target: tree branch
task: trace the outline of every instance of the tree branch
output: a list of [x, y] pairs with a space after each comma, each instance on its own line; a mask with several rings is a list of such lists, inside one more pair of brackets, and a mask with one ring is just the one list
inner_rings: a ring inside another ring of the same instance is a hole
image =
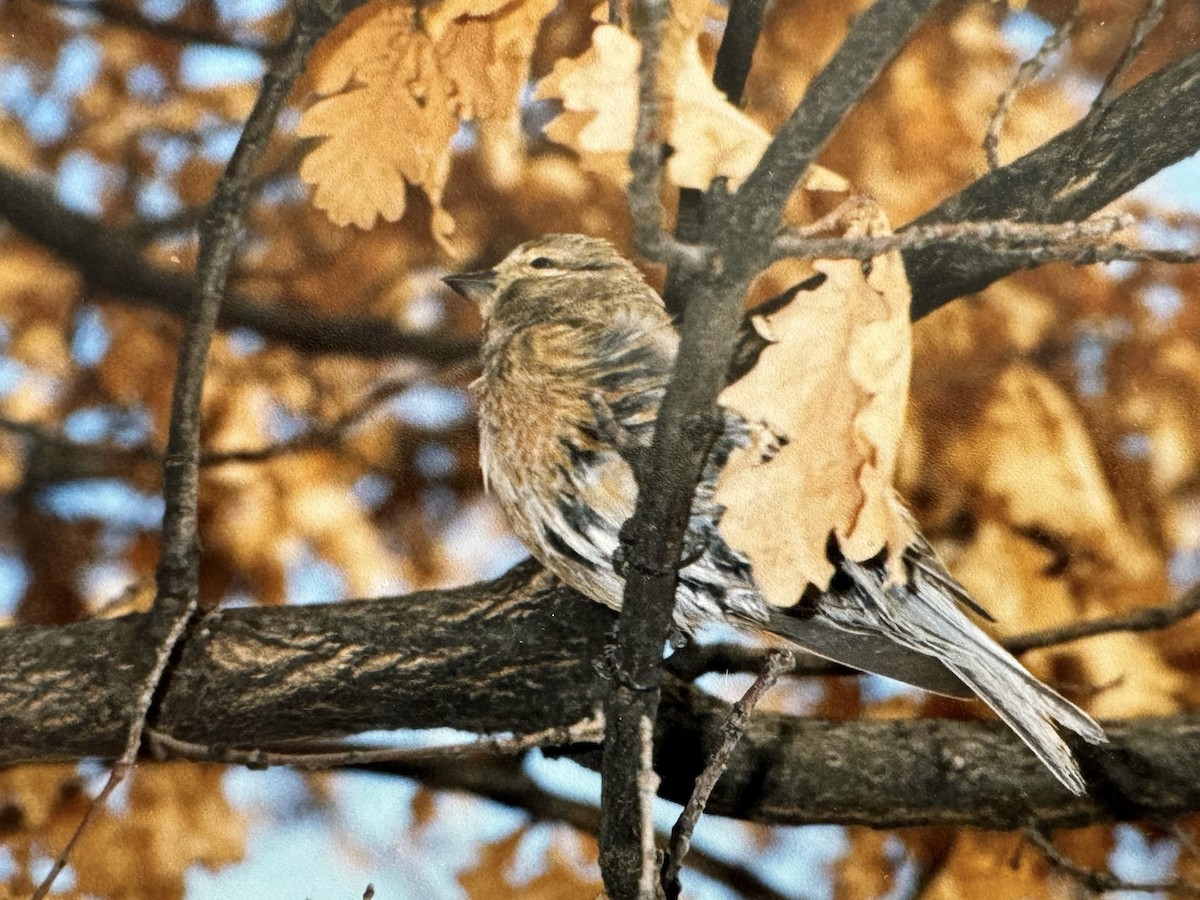
[[[702, 245], [720, 249], [720, 260], [704, 268], [676, 258], [692, 288], [684, 311], [675, 370], [662, 400], [646, 471], [638, 471], [639, 495], [635, 511], [622, 533], [630, 536], [612, 692], [606, 708], [607, 732], [602, 775], [604, 821], [601, 832], [601, 866], [609, 894], [620, 898], [645, 896], [646, 817], [639, 801], [644, 780], [639, 764], [645, 726], [654, 724], [658, 709], [663, 647], [671, 622], [678, 566], [695, 489], [720, 423], [715, 403], [728, 371], [742, 314], [741, 301], [752, 279], [770, 263], [771, 242], [780, 225], [783, 206], [820, 147], [937, 0], [878, 0], [857, 20], [843, 44], [818, 76], [736, 195], [730, 199], [721, 180], [706, 195], [714, 210], [706, 216]], [[663, 0], [645, 0], [634, 4], [635, 31], [665, 14]], [[652, 96], [654, 66], [646, 64], [650, 52], [643, 42], [640, 97]], [[635, 147], [630, 164], [634, 168], [647, 149]]]
[[[594, 668], [615, 617], [604, 607], [547, 582], [528, 562], [495, 581], [460, 589], [324, 606], [231, 609], [202, 618], [171, 669], [156, 715], [155, 728], [185, 742], [235, 748], [269, 747], [379, 729], [451, 727], [476, 733], [525, 733], [569, 725], [591, 714], [608, 688]], [[1083, 799], [1070, 796], [1006, 727], [997, 722], [936, 720], [828, 722], [759, 712], [753, 717], [707, 805], [708, 812], [768, 824], [843, 823], [890, 827], [924, 824], [953, 824], [1012, 830], [1034, 822], [1050, 829], [1123, 819], [1164, 819], [1200, 810], [1200, 714], [1106, 724], [1112, 742], [1104, 748], [1075, 745], [1093, 792]], [[147, 648], [138, 644], [142, 615], [53, 627], [13, 626], [0, 633], [0, 765], [120, 756]], [[683, 803], [723, 736], [730, 706], [673, 679], [666, 680], [655, 751], [663, 796]], [[599, 767], [599, 752], [569, 751], [587, 766]]]
[[[904, 228], [944, 223], [984, 221], [994, 219], [1050, 223], [1081, 220], [1127, 193], [1151, 175], [1200, 150], [1200, 117], [1179, 114], [1180, 110], [1200, 107], [1200, 50], [1147, 77], [1112, 102], [1098, 122], [1083, 121], [1023, 157], [984, 176]], [[905, 265], [913, 290], [912, 318], [921, 318], [957, 297], [976, 292], [1018, 269], [1040, 264], [1036, 256], [1021, 250], [936, 245], [903, 252]]]
[[253, 170], [265, 148], [290, 89], [303, 70], [310, 50], [334, 23], [310, 0], [302, 0], [293, 14], [293, 23], [286, 48], [265, 74], [259, 94], [199, 228], [199, 293], [187, 316], [179, 348], [163, 473], [164, 510], [160, 558], [157, 569], [158, 588], [153, 608], [144, 620], [154, 651], [149, 669], [140, 678], [121, 756], [117, 760], [101, 793], [93, 800], [72, 835], [33, 894], [33, 900], [46, 896], [93, 816], [136, 761], [146, 721], [170, 659], [199, 605], [199, 562], [198, 513], [200, 446], [200, 407], [208, 353], [245, 209]]
[[[41, 244], [77, 269], [91, 286], [137, 304], [183, 318], [199, 295], [199, 283], [194, 277], [162, 268], [144, 258], [140, 243], [99, 222], [64, 207], [49, 190], [0, 165], [0, 216], [23, 235]], [[231, 292], [224, 297], [218, 323], [222, 328], [243, 327], [257, 332], [265, 338], [307, 353], [341, 353], [363, 358], [411, 357], [446, 364], [474, 356], [477, 345], [473, 340], [409, 333], [387, 318], [369, 316], [333, 317], [314, 314], [297, 305], [266, 305]]]

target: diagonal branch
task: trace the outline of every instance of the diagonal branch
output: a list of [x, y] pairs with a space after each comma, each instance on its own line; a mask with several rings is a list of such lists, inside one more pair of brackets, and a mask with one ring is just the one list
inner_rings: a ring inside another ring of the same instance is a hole
[[[199, 296], [200, 284], [195, 277], [165, 269], [144, 258], [140, 243], [89, 217], [66, 208], [49, 190], [0, 164], [0, 216], [23, 235], [43, 245], [79, 270], [90, 286], [133, 302], [183, 318]], [[350, 354], [360, 358], [412, 357], [438, 363], [462, 360], [475, 354], [475, 341], [406, 332], [389, 319], [369, 316], [332, 317], [313, 314], [296, 305], [269, 306], [237, 294], [226, 294], [218, 321], [222, 328], [243, 327], [302, 352]]]
[[149, 711], [158, 692], [168, 663], [199, 605], [198, 505], [200, 446], [200, 405], [207, 358], [241, 222], [249, 197], [249, 184], [253, 169], [264, 150], [289, 91], [300, 75], [312, 47], [334, 23], [309, 0], [296, 9], [286, 49], [267, 71], [258, 97], [200, 226], [199, 293], [188, 315], [179, 348], [166, 453], [163, 465], [163, 492], [165, 507], [162, 529], [162, 549], [157, 572], [158, 590], [152, 611], [143, 619], [153, 650], [150, 667], [139, 678], [124, 750], [113, 766], [105, 786], [92, 803], [32, 897], [37, 900], [47, 895], [93, 816], [135, 763]]
[[[1158, 171], [1200, 150], [1200, 117], [1178, 114], [1181, 109], [1200, 108], [1200, 54], [1199, 50], [1142, 80], [1111, 103], [1098, 123], [1080, 122], [1034, 151], [986, 175], [906, 227], [959, 222], [979, 222], [992, 219], [1052, 223], [1081, 220], [1119, 198]], [[1028, 251], [997, 248], [936, 245], [904, 252], [904, 260], [913, 290], [912, 318], [920, 318], [956, 298], [974, 292], [1019, 269], [1039, 263]]]
[[799, 104], [771, 141], [758, 164], [737, 193], [738, 223], [755, 236], [769, 236], [779, 227], [785, 203], [821, 149], [847, 113], [862, 97], [884, 68], [900, 50], [913, 30], [937, 4], [939, 0], [877, 0], [855, 20], [849, 33], [830, 61], [812, 81]]

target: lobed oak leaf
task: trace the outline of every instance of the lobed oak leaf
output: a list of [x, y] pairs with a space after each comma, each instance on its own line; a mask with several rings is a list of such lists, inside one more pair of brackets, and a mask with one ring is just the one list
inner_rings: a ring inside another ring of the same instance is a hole
[[[674, 151], [666, 166], [667, 177], [677, 186], [705, 189], [714, 177], [724, 176], [735, 186], [753, 169], [770, 139], [766, 131], [730, 103], [713, 84], [699, 44], [709, 4], [704, 0], [675, 6], [665, 28], [659, 64], [662, 113], [667, 139]], [[591, 47], [577, 58], [559, 60], [550, 74], [538, 85], [538, 98], [562, 100], [563, 112], [546, 127], [547, 137], [580, 153], [586, 167], [623, 184], [629, 179], [627, 157], [633, 145], [636, 127], [640, 47], [634, 37], [614, 25], [602, 24], [593, 29]]]
[[[893, 480], [906, 403], [911, 360], [910, 293], [898, 253], [875, 258], [868, 274], [857, 261], [818, 261], [813, 267], [826, 279], [812, 290], [802, 292], [782, 310], [757, 318], [756, 327], [773, 343], [763, 351], [754, 369], [722, 391], [721, 404], [762, 427], [765, 441], [783, 439], [778, 449], [764, 455], [762, 444], [734, 451], [719, 480], [714, 499], [725, 508], [720, 530], [730, 545], [748, 555], [765, 598], [775, 605], [792, 606], [808, 583], [824, 591], [835, 571], [827, 556], [828, 537], [835, 534], [843, 553], [856, 560], [867, 560], [887, 548], [893, 564], [913, 537], [911, 524], [895, 497]], [[851, 224], [849, 235], [887, 233], [882, 213], [872, 211]], [[778, 528], [780, 508], [788, 511], [789, 528]]]
[[713, 85], [711, 76], [703, 62], [695, 39], [688, 39], [680, 47], [677, 57], [677, 72], [671, 104], [670, 143], [674, 151], [667, 163], [667, 176], [677, 186], [704, 190], [714, 178], [725, 176], [734, 190], [757, 164], [770, 139], [767, 131], [730, 104], [724, 94]]
[[640, 47], [633, 37], [613, 25], [600, 25], [593, 31], [591, 47], [579, 58], [559, 60], [549, 75], [540, 82], [535, 95], [539, 99], [561, 99], [564, 111], [546, 126], [545, 133], [552, 140], [570, 147], [580, 153], [587, 168], [608, 176], [623, 184], [628, 178], [627, 156], [633, 144], [636, 128], [637, 69], [640, 57]]
[[463, 120], [514, 120], [540, 22], [554, 7], [552, 0], [468, 3], [457, 0], [424, 10], [401, 4], [376, 2], [353, 13], [336, 29], [314, 61], [312, 87], [321, 98], [303, 114], [297, 134], [324, 139], [301, 163], [300, 177], [314, 187], [313, 202], [336, 224], [370, 229], [379, 219], [398, 221], [405, 212], [408, 185], [420, 186], [431, 202], [433, 234], [444, 250], [454, 251], [448, 242], [457, 225], [442, 203], [453, 154], [451, 143]]
[[315, 187], [313, 201], [334, 223], [370, 229], [379, 218], [394, 222], [404, 215], [408, 183], [424, 186], [436, 208], [448, 168], [449, 144], [459, 124], [450, 106], [448, 86], [440, 76], [432, 39], [413, 30], [410, 11], [398, 6], [378, 5], [359, 11], [370, 16], [350, 16], [341, 27], [355, 30], [318, 74], [315, 82], [318, 93], [331, 95], [309, 107], [296, 130], [299, 136], [324, 138], [299, 167], [301, 178]]

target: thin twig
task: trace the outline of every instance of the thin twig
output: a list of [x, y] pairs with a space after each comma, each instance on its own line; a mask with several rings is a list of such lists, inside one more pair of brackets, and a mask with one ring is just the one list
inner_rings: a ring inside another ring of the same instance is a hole
[[668, 900], [677, 900], [682, 890], [680, 878], [683, 862], [690, 849], [692, 836], [714, 788], [717, 782], [728, 766], [732, 754], [744, 733], [751, 714], [763, 695], [777, 682], [779, 677], [792, 669], [795, 659], [789, 650], [773, 650], [768, 657], [765, 667], [741, 699], [733, 707], [723, 731], [722, 741], [697, 779], [691, 796], [673, 827], [662, 874], [663, 889]]
[[1021, 64], [1012, 82], [999, 97], [988, 123], [982, 145], [987, 158], [989, 169], [995, 170], [1002, 166], [999, 156], [999, 144], [1002, 129], [1008, 114], [1018, 94], [1042, 73], [1051, 55], [1060, 47], [1079, 20], [1081, 13], [1080, 5], [1078, 1], [1071, 13], [1044, 41], [1033, 57]]
[[1087, 120], [1093, 122], [1103, 117], [1111, 106], [1116, 96], [1118, 87], [1144, 48], [1146, 38], [1162, 19], [1164, 11], [1164, 0], [1147, 0], [1143, 11], [1135, 22], [1129, 41], [1125, 46], [1116, 64], [1106, 78], [1087, 115]]
[[56, 879], [68, 862], [75, 846], [107, 799], [135, 765], [141, 743], [147, 715], [164, 672], [176, 645], [187, 627], [190, 617], [179, 616], [171, 624], [171, 628], [157, 646], [154, 665], [142, 684], [142, 689], [134, 707], [135, 718], [129, 730], [126, 745], [121, 757], [112, 767], [103, 789], [91, 802], [67, 843], [56, 857], [51, 868], [32, 895], [31, 900], [44, 900]]
[[634, 142], [629, 158], [631, 177], [626, 193], [634, 225], [634, 241], [639, 253], [649, 260], [699, 269], [706, 268], [712, 258], [710, 249], [679, 242], [664, 229], [664, 211], [659, 197], [665, 143], [660, 132], [660, 112], [658, 71], [662, 27], [670, 8], [666, 0], [634, 0], [631, 9], [631, 28], [641, 47], [638, 71], [638, 109]]
[[1111, 891], [1160, 892], [1170, 895], [1200, 897], [1200, 885], [1179, 878], [1163, 883], [1144, 883], [1127, 881], [1110, 872], [1091, 869], [1076, 863], [1055, 847], [1050, 837], [1041, 828], [1028, 827], [1022, 830], [1024, 837], [1043, 854], [1052, 867], [1069, 876], [1089, 891], [1100, 893]]
[[[1121, 215], [1060, 224], [1043, 224], [1005, 220], [938, 224], [915, 226], [894, 234], [851, 238], [835, 237], [814, 237], [807, 229], [784, 229], [773, 242], [774, 258], [802, 257], [832, 259], [868, 259], [893, 250], [912, 250], [938, 245], [985, 244], [996, 251], [1011, 250], [1043, 256], [1058, 254], [1062, 260], [1073, 260], [1081, 256], [1101, 251], [1105, 247], [1094, 244], [1132, 225], [1132, 217]], [[1136, 252], [1160, 252], [1134, 250], [1122, 244], [1112, 244], [1124, 254]]]
[[278, 751], [214, 747], [182, 740], [152, 729], [147, 736], [151, 752], [155, 759], [182, 758], [199, 761], [239, 764], [252, 768], [283, 766], [305, 770], [313, 770], [382, 764], [433, 762], [488, 756], [518, 755], [530, 749], [602, 742], [604, 734], [604, 716], [597, 714], [566, 727], [554, 727], [530, 734], [509, 737], [491, 736], [468, 742], [438, 746], [411, 748], [349, 746], [317, 751]]
[[[1200, 145], [1200, 117], [1179, 113], [1200, 105], [1200, 51], [1195, 51], [1149, 76], [1121, 94], [1091, 131], [1081, 122], [996, 172], [988, 173], [905, 228], [935, 223], [1005, 219], [1032, 222], [1074, 222], [1098, 211], [1161, 169], [1195, 153]], [[921, 318], [957, 297], [980, 291], [996, 280], [1034, 262], [1019, 254], [972, 245], [953, 247], [935, 246], [904, 252], [904, 264], [913, 290], [912, 318]]]
[[199, 553], [197, 524], [200, 442], [200, 402], [208, 349], [214, 331], [255, 164], [264, 151], [288, 92], [302, 71], [310, 49], [333, 23], [308, 1], [297, 8], [286, 48], [266, 74], [257, 100], [201, 225], [198, 271], [201, 288], [181, 339], [167, 448], [163, 465], [165, 510], [162, 531], [162, 553], [158, 570], [158, 595], [148, 621], [155, 644], [155, 656], [135, 704], [124, 753], [112, 769], [105, 786], [34, 893], [33, 900], [44, 898], [69, 859], [70, 853], [98, 809], [134, 765], [150, 709], [168, 663], [198, 606]]
[[1136, 610], [1124, 615], [1089, 621], [1079, 622], [1014, 637], [1001, 642], [1005, 648], [1016, 655], [1035, 649], [1056, 645], [1083, 638], [1115, 632], [1143, 632], [1165, 629], [1200, 611], [1200, 583], [1193, 586], [1172, 603]]

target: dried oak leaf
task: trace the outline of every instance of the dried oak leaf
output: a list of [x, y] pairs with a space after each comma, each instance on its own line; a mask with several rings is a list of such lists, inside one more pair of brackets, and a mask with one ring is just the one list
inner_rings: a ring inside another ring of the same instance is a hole
[[[720, 394], [720, 403], [785, 441], [767, 460], [760, 444], [735, 451], [720, 477], [714, 499], [726, 509], [719, 528], [730, 545], [748, 556], [763, 594], [774, 605], [793, 606], [808, 582], [824, 591], [835, 571], [825, 552], [832, 532], [846, 557], [865, 561], [887, 547], [893, 565], [914, 534], [894, 494], [893, 479], [906, 402], [911, 359], [910, 292], [898, 253], [877, 257], [866, 272], [858, 261], [819, 261], [813, 267], [826, 278], [815, 290], [803, 292], [782, 310], [755, 320], [760, 333], [771, 341], [754, 368]], [[878, 210], [861, 206], [847, 232], [848, 236], [888, 233], [887, 222]], [[785, 511], [787, 527], [781, 527], [781, 511]]]
[[[767, 132], [730, 103], [714, 85], [698, 44], [710, 9], [707, 0], [689, 0], [675, 5], [663, 31], [659, 68], [662, 114], [667, 130], [666, 138], [675, 152], [667, 162], [667, 176], [676, 186], [705, 189], [714, 177], [725, 176], [736, 186], [754, 167], [770, 139]], [[562, 101], [564, 111], [546, 127], [546, 136], [579, 152], [585, 166], [624, 184], [628, 179], [627, 157], [633, 145], [636, 125], [640, 47], [635, 37], [615, 26], [603, 24], [594, 29], [591, 47], [579, 57], [559, 60], [552, 71], [538, 86], [537, 97]]]
[[407, 185], [421, 186], [433, 206], [433, 236], [446, 247], [456, 223], [441, 204], [452, 158], [452, 142], [461, 122], [469, 118], [504, 119], [517, 115], [519, 90], [525, 79], [539, 23], [553, 8], [553, 0], [528, 0], [505, 4], [495, 0], [455, 1], [419, 10], [408, 4], [376, 2], [352, 13], [319, 47], [312, 64], [312, 87], [320, 99], [303, 114], [297, 134], [324, 139], [301, 163], [300, 177], [314, 187], [314, 202], [336, 224], [372, 228], [379, 218], [397, 222], [405, 211]]

